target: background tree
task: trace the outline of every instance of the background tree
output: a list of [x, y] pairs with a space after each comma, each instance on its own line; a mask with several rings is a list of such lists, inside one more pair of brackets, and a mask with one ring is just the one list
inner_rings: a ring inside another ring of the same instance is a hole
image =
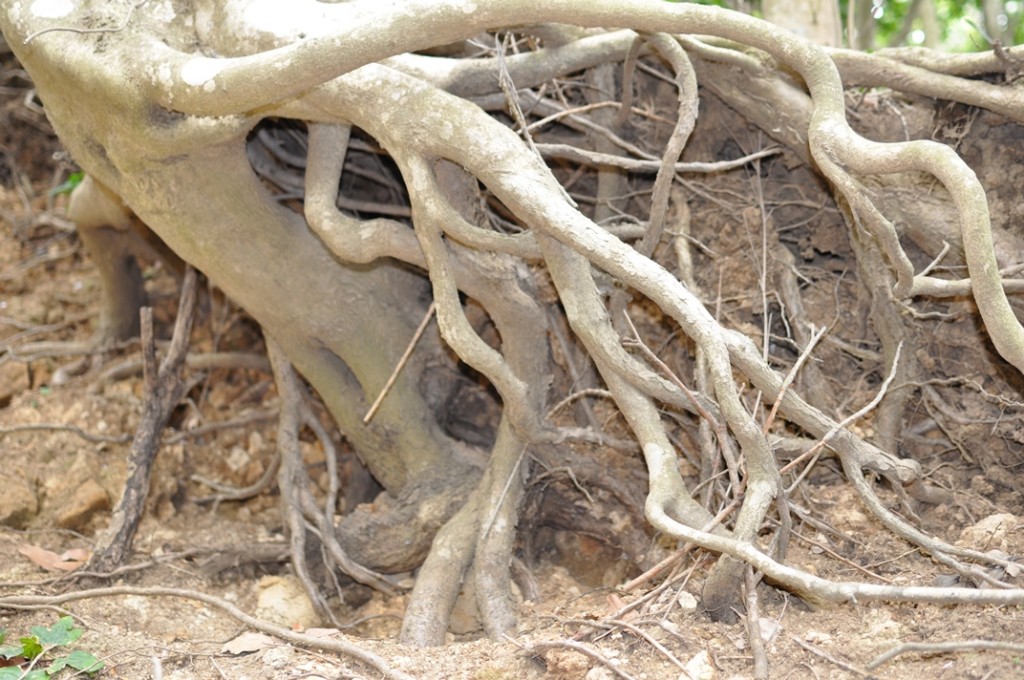
[[842, 46], [843, 25], [839, 4], [836, 0], [766, 0], [762, 4], [765, 19], [818, 44], [833, 47]]
[[[950, 545], [921, 531], [882, 503], [864, 474], [875, 474], [900, 491], [930, 498], [917, 462], [896, 455], [907, 393], [881, 393], [874, 443], [846, 428], [811, 378], [799, 390], [769, 364], [770, 327], [761, 328], [761, 344], [719, 322], [702, 301], [684, 231], [670, 232], [669, 209], [683, 210], [673, 191], [681, 155], [698, 116], [697, 80], [822, 175], [847, 223], [879, 341], [884, 386], [916, 380], [920, 370], [902, 310], [908, 299], [972, 294], [991, 343], [1010, 366], [1024, 371], [1024, 334], [1004, 293], [985, 194], [973, 172], [949, 147], [928, 141], [876, 143], [855, 134], [846, 120], [843, 84], [870, 88], [896, 78], [907, 92], [951, 98], [1021, 120], [1015, 90], [964, 76], [1013, 70], [1004, 52], [956, 61], [918, 52], [881, 57], [820, 48], [757, 19], [713, 7], [621, 0], [527, 4], [475, 0], [288, 4], [150, 1], [10, 3], [0, 11], [0, 28], [33, 78], [56, 131], [88, 175], [71, 208], [106, 274], [107, 304], [99, 345], [132, 332], [140, 281], [123, 240], [131, 211], [179, 257], [201, 271], [264, 328], [284, 405], [279, 433], [283, 511], [292, 533], [294, 563], [326, 617], [331, 615], [306, 569], [307, 541], [323, 542], [329, 565], [374, 588], [395, 588], [388, 575], [420, 567], [402, 637], [419, 645], [441, 642], [462, 579], [475, 580], [477, 608], [488, 633], [497, 637], [516, 624], [511, 559], [529, 460], [586, 465], [574, 444], [605, 440], [599, 428], [551, 419], [548, 388], [555, 370], [548, 339], [563, 322], [589, 356], [642, 451], [650, 477], [645, 516], [659, 532], [724, 555], [705, 580], [704, 603], [713, 616], [729, 617], [745, 564], [810, 601], [893, 599], [1010, 603], [1024, 598], [1018, 589], [949, 590], [829, 582], [783, 564], [790, 509], [769, 433], [775, 419], [817, 440], [808, 457], [827, 445], [869, 510], [890, 529], [961, 574], [973, 574], [971, 562], [1012, 567], [1008, 558]], [[303, 423], [316, 430], [291, 366], [310, 382], [386, 494], [339, 523], [308, 492], [294, 443]], [[589, 87], [614, 86], [607, 64], [624, 64], [621, 84], [605, 96], [623, 100], [609, 124], [614, 153], [532, 142], [526, 115], [569, 116], [568, 104], [531, 91], [556, 78], [594, 67]], [[654, 156], [626, 142], [639, 57], [668, 65], [679, 104], [662, 156]], [[617, 215], [614, 173], [654, 173], [648, 214], [599, 223], [567, 193], [543, 157], [602, 167], [597, 200]], [[724, 468], [728, 482], [713, 498], [738, 509], [727, 527], [689, 493], [661, 408], [694, 419], [707, 481]], [[363, 152], [384, 152], [400, 174], [409, 221], [345, 192], [347, 161]], [[467, 389], [466, 366], [493, 386], [503, 406], [492, 437], [455, 437], [438, 416]], [[631, 319], [640, 308], [656, 309], [694, 349], [686, 383], [646, 350]], [[934, 245], [945, 240], [961, 250], [970, 278], [948, 279], [917, 272], [900, 237]], [[898, 232], [891, 218], [896, 190], [919, 191], [939, 191], [947, 221], [903, 211]], [[678, 274], [651, 259], [668, 234], [677, 237]], [[434, 312], [439, 334], [426, 334], [408, 360], [402, 357], [419, 324]], [[756, 542], [770, 511], [781, 524], [766, 550]], [[813, 349], [819, 334], [805, 326], [794, 333], [801, 356]], [[763, 158], [763, 152], [700, 169], [721, 170]], [[743, 401], [743, 383], [764, 395], [759, 405]], [[747, 216], [771, 233], [767, 211]], [[504, 109], [512, 129], [485, 111]], [[364, 215], [355, 217], [337, 206], [357, 206]], [[301, 195], [301, 212], [287, 202]]]
[[810, 31], [824, 21], [837, 23], [842, 42], [838, 40], [834, 29], [828, 28], [817, 42], [834, 46], [844, 45], [860, 51], [911, 45], [961, 52], [986, 50], [995, 41], [1005, 46], [1022, 43], [1021, 20], [1024, 15], [1024, 6], [1016, 0], [975, 0], [967, 3], [957, 0], [839, 0], [835, 2], [795, 2], [768, 0], [761, 2], [740, 1], [730, 2], [704, 0], [708, 4], [723, 6], [747, 13], [762, 14], [765, 18], [809, 38]]

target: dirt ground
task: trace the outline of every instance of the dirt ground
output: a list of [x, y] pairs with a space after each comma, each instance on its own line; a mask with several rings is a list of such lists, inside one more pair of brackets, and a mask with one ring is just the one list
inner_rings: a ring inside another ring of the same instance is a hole
[[[737, 678], [754, 677], [746, 626], [711, 623], [696, 605], [708, 560], [689, 558], [668, 585], [658, 578], [626, 592], [621, 586], [641, 570], [620, 565], [592, 538], [560, 535], [532, 566], [541, 595], [522, 604], [519, 633], [507, 640], [490, 641], [474, 631], [452, 636], [446, 648], [412, 649], [395, 643], [406, 598], [365, 594], [344, 611], [344, 631], [324, 630], [305, 610], [283, 559], [285, 540], [273, 488], [245, 502], [204, 502], [212, 490], [196, 476], [239, 486], [255, 483], [267, 469], [273, 453], [275, 394], [270, 372], [257, 366], [263, 351], [259, 330], [227, 302], [207, 298], [193, 340], [194, 351], [236, 352], [254, 357], [249, 367], [209, 369], [168, 427], [132, 562], [136, 567], [105, 580], [76, 580], [48, 565], [48, 551], [74, 559], [104, 529], [123, 484], [128, 443], [138, 419], [142, 391], [137, 344], [95, 357], [87, 368], [75, 364], [81, 358], [44, 343], [87, 341], [95, 323], [99, 281], [63, 214], [66, 196], [51, 194], [72, 169], [38, 109], [23, 100], [30, 84], [7, 62], [0, 85], [4, 106], [0, 121], [0, 505], [0, 596], [71, 592], [96, 586], [165, 587], [214, 595], [258, 617], [295, 630], [347, 639], [385, 658], [392, 667], [418, 678]], [[984, 640], [1024, 643], [1024, 611], [1014, 608], [865, 603], [817, 609], [766, 586], [760, 586], [760, 622], [773, 678], [1024, 679], [1024, 653], [976, 649], [902, 654], [867, 672], [868, 662], [900, 644]], [[0, 608], [0, 625], [13, 639], [69, 613], [86, 631], [76, 644], [106, 661], [99, 678], [235, 679], [380, 677], [349, 658], [268, 638], [227, 646], [247, 628], [236, 619], [194, 598], [112, 594], [45, 608]], [[954, 492], [950, 502], [918, 507], [925, 531], [981, 549], [1024, 556], [1019, 381], [991, 383], [969, 303], [957, 300], [941, 328], [921, 321], [925, 355], [952, 360], [984, 388], [964, 389], [959, 418], [943, 428], [917, 428], [902, 450], [920, 460], [932, 482]], [[940, 566], [893, 535], [869, 516], [834, 467], [824, 467], [809, 479], [800, 500], [835, 531], [798, 523], [788, 561], [828, 579], [963, 587]], [[850, 256], [842, 232], [791, 216], [784, 242], [806, 255], [803, 267], [819, 290], [824, 318], [839, 312], [829, 301]], [[702, 237], [722, 270], [749, 270], [744, 238], [735, 238], [742, 225], [697, 202], [693, 215], [709, 232]], [[177, 280], [155, 263], [145, 273], [156, 312], [158, 337], [168, 337], [176, 306]], [[832, 379], [846, 383], [849, 402], [861, 404], [869, 399], [879, 376], [857, 376], [857, 366], [839, 361]], [[739, 274], [726, 283], [722, 313], [741, 319], [756, 309], [757, 300], [728, 293], [747, 285]], [[794, 212], [817, 199], [793, 197], [814, 183], [796, 172], [779, 181]], [[323, 465], [323, 451], [311, 440], [304, 453], [312, 470]], [[726, 201], [735, 187], [704, 184], [703, 189]], [[626, 605], [653, 591], [645, 605], [611, 620]], [[707, 268], [705, 286], [722, 286], [721, 275]], [[647, 563], [669, 550], [653, 539]], [[1007, 573], [1003, 580], [1022, 588], [1024, 577]], [[788, 170], [780, 162], [765, 177]]]

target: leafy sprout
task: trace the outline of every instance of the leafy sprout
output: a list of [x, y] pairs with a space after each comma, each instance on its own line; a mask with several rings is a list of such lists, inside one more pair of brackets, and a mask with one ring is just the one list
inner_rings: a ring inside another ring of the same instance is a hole
[[63, 650], [81, 637], [83, 631], [75, 626], [72, 617], [61, 617], [52, 627], [36, 626], [31, 628], [31, 635], [19, 638], [19, 644], [6, 644], [6, 631], [0, 629], [0, 665], [11, 664], [0, 668], [0, 680], [49, 680], [66, 668], [92, 676], [101, 671], [105, 664], [89, 652], [82, 650]]

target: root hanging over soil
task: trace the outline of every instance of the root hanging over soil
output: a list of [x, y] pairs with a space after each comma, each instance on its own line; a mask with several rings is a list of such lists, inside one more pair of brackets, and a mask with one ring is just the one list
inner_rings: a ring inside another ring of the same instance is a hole
[[[131, 21], [110, 32], [58, 30], [17, 4], [0, 11], [0, 27], [34, 78], [57, 132], [91, 178], [71, 210], [104, 272], [104, 337], [130, 336], [140, 279], [115, 232], [133, 212], [164, 243], [254, 317], [264, 331], [280, 402], [277, 485], [294, 570], [321, 617], [338, 624], [323, 588], [343, 577], [392, 593], [418, 568], [400, 637], [412, 645], [443, 644], [457, 599], [470, 591], [480, 626], [493, 639], [516, 631], [518, 602], [512, 567], [532, 487], [550, 459], [584, 470], [587, 446], [625, 442], [646, 464], [645, 518], [664, 541], [687, 543], [721, 556], [704, 578], [703, 606], [715, 619], [730, 619], [759, 576], [813, 604], [878, 600], [1004, 605], [1024, 603], [1024, 591], [1000, 577], [1021, 571], [1016, 557], [939, 538], [921, 526], [919, 503], [937, 500], [919, 462], [900, 451], [910, 412], [925, 401], [939, 412], [945, 371], [929, 353], [919, 321], [968, 295], [986, 334], [974, 338], [974, 350], [990, 342], [999, 388], [1011, 391], [1024, 369], [1024, 332], [1008, 296], [1022, 288], [1006, 269], [1011, 234], [994, 233], [985, 187], [953, 147], [930, 140], [872, 141], [850, 127], [844, 83], [872, 84], [878, 63], [896, 64], [907, 92], [946, 97], [1008, 115], [1017, 108], [1012, 90], [974, 81], [960, 93], [958, 68], [896, 53], [869, 57], [829, 52], [747, 15], [691, 4], [630, 2], [553, 0], [529, 11], [500, 0], [478, 0], [468, 15], [461, 1], [413, 1], [401, 5], [301, 3], [312, 18], [275, 29], [255, 22], [242, 3], [197, 2], [189, 15], [168, 0], [133, 6]], [[785, 563], [809, 477], [829, 457], [871, 516], [907, 543], [981, 588], [972, 590], [828, 580]], [[383, 493], [339, 519], [339, 455], [300, 377], [317, 393]], [[748, 148], [712, 147], [697, 134], [709, 96], [715, 117], [739, 116]], [[311, 491], [299, 441], [307, 427], [324, 448], [328, 483], [319, 497]], [[905, 203], [926, 191], [940, 203], [947, 222], [930, 224]], [[805, 184], [765, 197], [773, 174], [802, 164]], [[747, 176], [746, 197], [715, 186], [733, 173]], [[829, 257], [841, 251], [857, 270], [839, 275]], [[102, 4], [85, 2], [62, 21], [81, 21]], [[445, 44], [469, 59], [416, 53]], [[608, 398], [615, 413], [599, 418], [593, 394]], [[948, 235], [958, 270], [942, 266]], [[576, 410], [550, 408], [578, 393]], [[863, 390], [835, 383], [857, 375]], [[788, 235], [813, 222], [800, 243]], [[837, 379], [821, 357], [844, 368]]]

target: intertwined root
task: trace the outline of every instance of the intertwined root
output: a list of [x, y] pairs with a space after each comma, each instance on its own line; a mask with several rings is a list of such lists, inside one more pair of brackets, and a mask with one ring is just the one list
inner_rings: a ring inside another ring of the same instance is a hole
[[[734, 100], [739, 107], [793, 101], [793, 117], [766, 126], [818, 168], [833, 190], [879, 313], [874, 320], [883, 339], [882, 374], [907, 381], [910, 352], [894, 299], [972, 292], [989, 336], [1003, 359], [1024, 371], [1024, 331], [1011, 312], [995, 260], [986, 198], [975, 175], [950, 148], [931, 142], [874, 143], [850, 130], [837, 64], [827, 52], [751, 17], [700, 5], [611, 0], [549, 0], [528, 15], [506, 0], [413, 0], [401, 4], [307, 3], [308, 25], [254, 26], [241, 3], [196, 2], [197, 20], [167, 37], [166, 18], [135, 5], [133, 21], [104, 36], [100, 51], [89, 33], [32, 33], [38, 20], [17, 4], [4, 8], [3, 31], [40, 47], [18, 55], [35, 74], [49, 111], [82, 165], [119, 196], [182, 257], [200, 267], [259, 321], [280, 349], [271, 352], [282, 394], [292, 394], [281, 414], [281, 480], [297, 572], [303, 575], [306, 533], [317, 533], [332, 564], [359, 580], [386, 589], [389, 582], [356, 563], [336, 539], [330, 504], [322, 509], [306, 494], [292, 449], [303, 416], [291, 363], [312, 382], [380, 482], [397, 498], [424, 476], [473, 472], [480, 480], [437, 535], [412, 596], [403, 635], [411, 643], [440, 642], [461, 580], [472, 572], [484, 628], [496, 637], [516, 624], [509, 565], [529, 449], [596, 437], [594, 431], [559, 428], [547, 418], [549, 312], [538, 301], [536, 271], [543, 271], [578, 343], [585, 348], [647, 460], [650, 489], [645, 514], [657, 530], [724, 556], [708, 577], [704, 604], [725, 616], [739, 591], [744, 563], [811, 601], [885, 599], [1005, 603], [1024, 601], [1024, 591], [1008, 589], [957, 590], [828, 582], [782, 564], [789, 517], [787, 493], [767, 432], [775, 418], [797, 427], [833, 452], [868, 510], [891, 530], [962, 574], [975, 573], [965, 560], [1013, 566], [1002, 557], [954, 547], [923, 533], [882, 504], [863, 475], [876, 473], [898, 490], [920, 488], [920, 466], [869, 443], [830, 415], [828, 405], [808, 402], [766, 362], [768, 327], [763, 348], [711, 315], [696, 287], [689, 248], [677, 246], [680, 274], [671, 273], [651, 258], [665, 231], [680, 157], [696, 119], [698, 76], [725, 63], [762, 82]], [[427, 396], [417, 392], [425, 367], [414, 359], [373, 419], [363, 419], [366, 395], [379, 393], [426, 303], [410, 292], [420, 282], [405, 267], [427, 274], [440, 336], [454, 355], [493, 384], [505, 407], [489, 457], [465, 452], [430, 419]], [[674, 128], [660, 156], [647, 153], [614, 132], [633, 110], [628, 100], [604, 127], [574, 115], [555, 97], [519, 91], [581, 69], [624, 61], [626, 92], [641, 54], [668, 63], [678, 95]], [[944, 188], [957, 219], [970, 278], [954, 283], [916, 272], [891, 221], [879, 208], [869, 182], [901, 173], [915, 173]], [[543, 155], [655, 174], [652, 202], [633, 245], [623, 240], [636, 224], [605, 227], [584, 213], [546, 164]], [[368, 132], [398, 166], [412, 223], [392, 218], [359, 219], [340, 212], [338, 190], [352, 127]], [[253, 171], [260, 158], [247, 156], [244, 142], [259, 121], [272, 116], [309, 125], [302, 216], [279, 205]], [[737, 511], [726, 531], [685, 486], [661, 407], [699, 416], [708, 473], [723, 468], [731, 486], [718, 494]], [[659, 311], [673, 331], [696, 347], [692, 387], [640, 351], [643, 338], [630, 323], [628, 290]], [[474, 60], [421, 57], [409, 52], [527, 21], [543, 25], [527, 30], [549, 46]], [[614, 154], [535, 144], [525, 127], [533, 110], [610, 139]], [[807, 93], [767, 76], [767, 63], [734, 46], [755, 47], [804, 80]], [[487, 343], [466, 317], [463, 295], [484, 308], [500, 339]], [[752, 384], [772, 407], [764, 420], [741, 399], [741, 382]], [[772, 508], [781, 523], [769, 555], [754, 544]], [[882, 417], [881, 442], [891, 446], [898, 401], [890, 399]], [[518, 133], [502, 124], [469, 99], [509, 111]], [[558, 25], [628, 26], [638, 32], [596, 33]], [[59, 68], [70, 60], [92, 77], [71, 83]], [[501, 214], [480, 210], [482, 185]], [[806, 328], [801, 354], [813, 351], [815, 333]], [[764, 209], [748, 216], [770, 231]], [[97, 102], [82, 116], [78, 98]], [[315, 304], [294, 310], [299, 295]]]

